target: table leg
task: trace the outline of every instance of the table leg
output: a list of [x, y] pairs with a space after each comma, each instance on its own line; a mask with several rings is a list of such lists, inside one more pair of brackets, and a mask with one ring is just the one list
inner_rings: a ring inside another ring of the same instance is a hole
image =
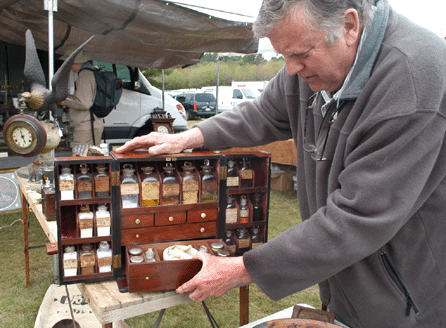
[[249, 323], [249, 285], [245, 285], [247, 286], [241, 286], [240, 289], [240, 327]]
[[22, 215], [24, 234], [24, 247], [25, 263], [26, 285], [28, 287], [30, 286], [30, 282], [29, 263], [29, 256], [28, 235], [28, 203], [23, 192], [20, 192], [21, 194], [22, 211]]

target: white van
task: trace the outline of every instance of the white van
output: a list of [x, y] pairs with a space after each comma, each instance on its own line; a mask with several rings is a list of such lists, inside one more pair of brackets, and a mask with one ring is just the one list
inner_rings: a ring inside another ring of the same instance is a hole
[[[151, 114], [155, 108], [163, 108], [163, 92], [157, 88], [153, 86], [149, 82], [138, 68], [129, 67], [121, 65], [116, 65], [116, 72], [119, 78], [123, 79], [124, 85], [122, 96], [116, 108], [112, 110], [110, 114], [104, 118], [105, 122], [103, 137], [108, 143], [121, 143], [138, 136], [147, 134], [154, 130], [150, 120]], [[164, 91], [164, 110], [174, 118], [173, 127], [175, 133], [187, 130], [187, 126], [186, 113], [183, 106]], [[113, 70], [112, 65], [100, 62], [93, 62], [94, 66], [97, 66], [104, 70]]]
[[[260, 96], [261, 94], [257, 89], [247, 88], [240, 88], [228, 86], [219, 86], [218, 91], [218, 114], [227, 110], [232, 110], [232, 108], [240, 103], [247, 101], [252, 101]], [[213, 93], [216, 98], [217, 96], [217, 86], [208, 86], [201, 89], [204, 93], [205, 92]]]

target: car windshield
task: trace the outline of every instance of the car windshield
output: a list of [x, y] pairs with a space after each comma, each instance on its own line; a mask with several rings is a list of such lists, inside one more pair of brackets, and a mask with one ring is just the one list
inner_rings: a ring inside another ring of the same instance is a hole
[[198, 93], [196, 94], [195, 95], [195, 101], [200, 102], [215, 102], [216, 100], [215, 96], [213, 94], [207, 93]]
[[258, 98], [261, 94], [257, 89], [243, 88], [243, 92], [247, 99], [253, 99]]

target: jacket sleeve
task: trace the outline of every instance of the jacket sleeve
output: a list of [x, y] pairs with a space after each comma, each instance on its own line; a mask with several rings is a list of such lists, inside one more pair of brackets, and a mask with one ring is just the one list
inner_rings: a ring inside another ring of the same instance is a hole
[[259, 99], [249, 102], [245, 102], [233, 108], [233, 110], [219, 114], [196, 125], [200, 129], [203, 134], [205, 143], [204, 148], [212, 150], [234, 147], [246, 147], [266, 144], [278, 140], [285, 140], [292, 137], [292, 128], [291, 130], [286, 104], [284, 74], [287, 74], [286, 70], [282, 69], [275, 78], [271, 80]]
[[446, 128], [445, 117], [432, 110], [402, 117], [395, 117], [376, 124], [364, 137], [364, 142], [348, 156], [345, 168], [339, 176], [340, 187], [329, 195], [326, 206], [321, 207], [308, 220], [285, 231], [282, 235], [255, 249], [244, 254], [244, 263], [255, 283], [273, 300], [277, 300], [322, 281], [336, 274], [373, 253], [390, 241], [422, 205], [438, 183], [429, 179], [440, 180], [435, 175], [444, 175], [444, 172], [435, 172], [434, 168], [437, 161], [444, 160], [439, 155], [443, 147]]
[[81, 110], [85, 111], [90, 109], [93, 104], [96, 94], [96, 84], [95, 80], [94, 73], [90, 71], [85, 69], [80, 72], [76, 81], [76, 90], [73, 98], [66, 98], [66, 105], [72, 109]]

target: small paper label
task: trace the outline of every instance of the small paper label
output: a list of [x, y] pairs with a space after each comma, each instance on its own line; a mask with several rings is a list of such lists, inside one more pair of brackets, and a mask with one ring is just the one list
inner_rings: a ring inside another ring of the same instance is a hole
[[253, 249], [263, 244], [264, 243], [258, 242], [260, 243], [252, 243], [252, 249]]
[[106, 217], [102, 218], [97, 218], [96, 223], [97, 223], [97, 227], [109, 227], [110, 225], [110, 217]]
[[93, 219], [80, 219], [79, 222], [79, 228], [81, 229], [85, 229], [92, 228], [93, 226]]
[[98, 258], [98, 266], [102, 267], [103, 266], [111, 266], [112, 264], [112, 257], [107, 257], [103, 258]]
[[191, 192], [183, 192], [183, 204], [193, 204], [198, 203], [198, 193], [197, 191], [193, 191]]
[[64, 269], [77, 269], [78, 265], [77, 267], [78, 262], [77, 264], [77, 259], [68, 259], [63, 261], [64, 265]]
[[239, 241], [239, 248], [249, 248], [250, 244], [250, 239], [241, 239], [237, 240]]
[[109, 189], [110, 181], [109, 177], [95, 177], [95, 188], [96, 192], [109, 192], [110, 188]]
[[202, 183], [202, 190], [204, 191], [213, 190], [217, 190], [218, 186], [217, 185], [217, 181], [206, 181]]
[[74, 190], [74, 180], [61, 180], [59, 184], [59, 187], [60, 191], [69, 191]]
[[226, 223], [237, 223], [237, 209], [235, 208], [233, 209], [226, 209]]
[[91, 191], [92, 191], [92, 183], [89, 181], [78, 181], [78, 192]]
[[242, 170], [241, 169], [240, 174], [241, 179], [252, 179], [253, 177], [253, 171], [251, 170]]
[[145, 200], [154, 200], [154, 199], [158, 200], [159, 198], [159, 186], [160, 186], [159, 182], [143, 182], [142, 185], [142, 199]]
[[139, 188], [138, 184], [121, 184], [120, 191], [121, 189], [121, 195], [126, 195], [139, 194]]
[[95, 265], [95, 258], [94, 254], [86, 255], [82, 255], [82, 253], [80, 258], [81, 266], [82, 267], [90, 267]]
[[239, 185], [239, 177], [228, 177], [227, 180], [227, 186], [230, 187], [238, 187]]
[[191, 192], [196, 191], [197, 193], [198, 189], [198, 182], [192, 179], [188, 179], [190, 180], [185, 180], [183, 183], [183, 191]]
[[179, 184], [170, 184], [166, 185], [167, 184], [163, 185], [163, 196], [168, 196], [179, 195]]

